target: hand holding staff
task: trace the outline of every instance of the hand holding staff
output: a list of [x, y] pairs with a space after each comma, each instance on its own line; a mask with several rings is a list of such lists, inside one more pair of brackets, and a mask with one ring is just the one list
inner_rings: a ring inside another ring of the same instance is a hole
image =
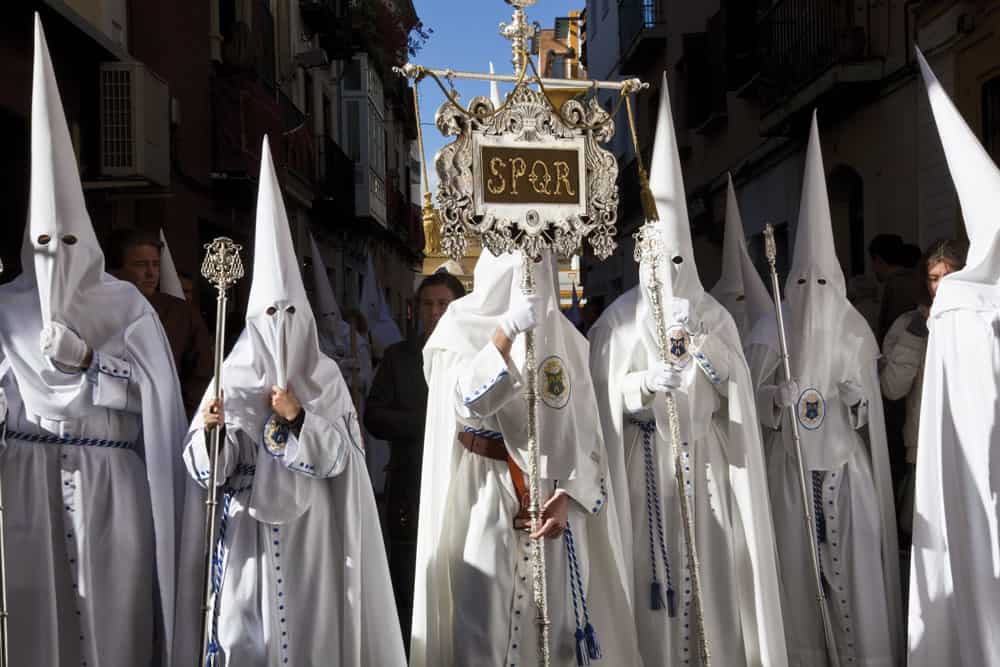
[[[207, 251], [202, 268], [202, 275], [217, 289], [217, 300], [214, 369], [214, 398], [210, 406], [218, 406], [218, 417], [222, 416], [222, 365], [224, 349], [227, 290], [243, 277], [244, 270], [239, 253], [242, 247], [226, 237], [220, 237], [205, 246]], [[206, 667], [213, 649], [210, 645], [214, 614], [213, 559], [216, 536], [217, 487], [219, 482], [219, 448], [223, 429], [217, 423], [209, 430], [210, 440], [210, 475], [207, 481], [204, 565], [204, 585], [202, 639], [202, 647], [199, 667]]]
[[[827, 597], [824, 589], [818, 551], [815, 518], [812, 512], [812, 504], [802, 450], [797, 418], [793, 404], [790, 413], [791, 432], [796, 454], [801, 492], [816, 588], [817, 601], [820, 611], [825, 634], [828, 662], [830, 667], [840, 667], [840, 661], [835, 637], [827, 604]], [[782, 362], [785, 381], [789, 383], [794, 382], [791, 373], [787, 342], [781, 305], [781, 290], [776, 265], [777, 252], [773, 226], [767, 223], [764, 232], [766, 257], [769, 264]]]

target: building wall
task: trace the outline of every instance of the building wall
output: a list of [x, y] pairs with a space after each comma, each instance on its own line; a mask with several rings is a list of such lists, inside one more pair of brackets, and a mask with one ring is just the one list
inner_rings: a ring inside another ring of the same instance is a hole
[[[708, 30], [710, 20], [726, 3], [716, 0], [694, 3], [677, 0], [658, 0], [667, 31], [666, 48], [648, 56], [635, 73], [651, 84], [651, 90], [642, 94], [636, 104], [641, 148], [647, 152], [655, 130], [656, 91], [663, 71], [667, 74], [689, 200], [697, 260], [703, 283], [709, 288], [720, 276], [726, 173], [733, 173], [746, 233], [752, 238], [768, 222], [788, 225], [792, 239], [799, 205], [804, 149], [810, 111], [817, 108], [839, 257], [849, 277], [858, 273], [858, 280], [871, 280], [866, 244], [878, 233], [897, 233], [922, 248], [937, 238], [961, 235], [960, 213], [912, 51], [914, 43], [920, 43], [941, 80], [975, 130], [983, 132], [983, 85], [1000, 74], [1000, 2], [855, 2], [855, 14], [867, 27], [866, 48], [882, 72], [871, 84], [825, 88], [815, 82], [801, 85], [804, 106], [797, 112], [786, 101], [775, 106], [753, 90], [726, 90], [723, 122], [697, 129], [686, 119], [690, 89], [683, 54], [684, 36]], [[620, 254], [602, 265], [590, 262], [585, 273], [589, 292], [613, 295], [637, 282], [636, 272], [631, 267], [629, 234], [641, 216], [635, 205], [623, 200], [619, 229], [623, 231]], [[590, 0], [587, 9], [588, 64], [595, 79], [613, 76], [620, 71], [623, 45], [616, 44], [615, 2], [604, 17], [600, 0]], [[615, 146], [626, 179], [633, 168], [629, 149], [621, 149], [622, 128]], [[851, 200], [860, 197], [863, 226], [851, 232]], [[765, 134], [764, 117], [785, 119], [773, 134]]]

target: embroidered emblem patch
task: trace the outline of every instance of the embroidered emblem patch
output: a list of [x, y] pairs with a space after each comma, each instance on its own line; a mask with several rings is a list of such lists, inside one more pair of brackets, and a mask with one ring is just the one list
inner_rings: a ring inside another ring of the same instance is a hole
[[668, 349], [668, 361], [679, 367], [686, 367], [690, 359], [690, 337], [684, 327], [678, 325], [670, 328], [667, 332], [667, 336], [669, 344]]
[[825, 418], [826, 410], [825, 400], [821, 394], [815, 388], [807, 388], [800, 396], [797, 405], [796, 412], [799, 423], [805, 428], [809, 430], [816, 430], [820, 428]]
[[560, 409], [566, 406], [569, 400], [571, 389], [569, 376], [562, 359], [556, 356], [551, 356], [542, 361], [539, 367], [538, 380], [538, 393], [544, 403], [551, 408]]
[[265, 424], [264, 431], [264, 444], [273, 455], [280, 456], [284, 454], [287, 445], [289, 434], [289, 430], [288, 425], [281, 423], [273, 414]]

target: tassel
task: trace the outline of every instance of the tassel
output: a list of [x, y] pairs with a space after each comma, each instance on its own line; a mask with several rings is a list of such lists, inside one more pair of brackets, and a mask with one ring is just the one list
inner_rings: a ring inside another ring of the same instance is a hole
[[585, 667], [589, 665], [590, 661], [585, 633], [582, 629], [577, 628], [575, 635], [576, 641], [576, 650], [577, 662], [579, 667]]
[[676, 617], [675, 592], [672, 587], [667, 589], [666, 597], [667, 601], [668, 614], [670, 618]]
[[658, 610], [663, 609], [664, 605], [662, 594], [662, 588], [660, 582], [654, 580], [651, 584], [651, 610]]
[[588, 655], [591, 660], [601, 660], [603, 656], [602, 655], [601, 648], [596, 635], [596, 632], [592, 625], [588, 622], [586, 626], [585, 633], [586, 642]]
[[658, 221], [659, 217], [654, 196], [651, 191], [647, 173], [643, 165], [639, 164], [639, 170], [640, 192], [640, 199], [645, 218], [647, 222]]

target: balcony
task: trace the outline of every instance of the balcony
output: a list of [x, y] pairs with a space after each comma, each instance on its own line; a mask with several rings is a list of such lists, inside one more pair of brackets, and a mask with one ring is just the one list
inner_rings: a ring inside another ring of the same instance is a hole
[[639, 74], [644, 67], [655, 61], [665, 48], [667, 35], [666, 26], [658, 0], [632, 0], [619, 5], [619, 42], [622, 55], [621, 74]]
[[774, 134], [786, 129], [791, 118], [813, 107], [821, 97], [832, 99], [835, 92], [837, 103], [849, 102], [842, 93], [852, 90], [863, 90], [865, 85], [880, 81], [884, 75], [882, 54], [874, 53], [869, 35], [868, 12], [854, 12], [852, 4], [822, 0], [780, 0], [758, 18], [758, 43], [761, 78], [760, 86], [764, 112], [761, 129], [764, 134]]
[[356, 22], [351, 3], [346, 0], [299, 0], [299, 7], [305, 34], [309, 36], [316, 35], [320, 36], [320, 47], [324, 49], [332, 59], [345, 59], [358, 50], [358, 41], [355, 34]]

